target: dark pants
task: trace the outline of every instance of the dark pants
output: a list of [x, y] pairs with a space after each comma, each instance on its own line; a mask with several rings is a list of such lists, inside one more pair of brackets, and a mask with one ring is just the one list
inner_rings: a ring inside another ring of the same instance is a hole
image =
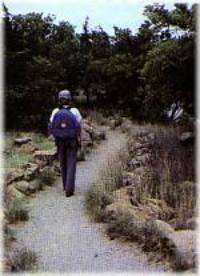
[[64, 142], [58, 141], [60, 142], [57, 142], [58, 151], [58, 155], [59, 157], [61, 170], [63, 185], [64, 190], [67, 192], [73, 193], [75, 188], [75, 179], [76, 169], [77, 157], [77, 153], [78, 147], [76, 142]]

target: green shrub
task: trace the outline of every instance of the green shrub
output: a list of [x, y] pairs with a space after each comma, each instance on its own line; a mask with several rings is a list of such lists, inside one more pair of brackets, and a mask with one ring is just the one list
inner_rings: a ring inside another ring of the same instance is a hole
[[87, 192], [85, 200], [86, 207], [89, 213], [95, 221], [101, 221], [103, 220], [103, 216], [104, 210], [106, 206], [112, 203], [112, 194], [106, 190], [106, 189], [103, 182], [98, 184], [97, 183]]
[[45, 168], [39, 175], [37, 179], [38, 183], [39, 181], [39, 186], [41, 190], [43, 189], [44, 185], [51, 186], [55, 183], [56, 177], [56, 173], [50, 168]]
[[107, 226], [107, 232], [111, 238], [122, 237], [122, 235], [125, 239], [133, 241], [144, 241], [145, 235], [145, 226], [144, 222], [138, 220], [134, 220], [133, 216], [127, 211], [128, 212], [122, 211], [124, 212], [119, 212], [117, 217], [113, 220], [108, 223]]
[[27, 221], [29, 218], [29, 211], [27, 207], [27, 203], [23, 200], [19, 199], [16, 199], [12, 201], [7, 208], [6, 213], [6, 217], [10, 223], [12, 223], [16, 221]]
[[90, 111], [89, 116], [89, 117], [93, 122], [98, 124], [99, 125], [105, 125], [107, 123], [107, 119], [105, 118], [101, 112], [97, 111]]
[[102, 221], [104, 217], [104, 210], [107, 205], [111, 204], [113, 199], [112, 192], [117, 189], [121, 187], [122, 185], [123, 172], [127, 162], [128, 155], [126, 150], [122, 149], [118, 154], [118, 155], [113, 158], [110, 159], [105, 168], [102, 172], [100, 178], [89, 190], [86, 195], [85, 201], [86, 207], [89, 213], [93, 218], [96, 221]]
[[36, 269], [37, 265], [38, 259], [35, 253], [32, 251], [26, 248], [24, 248], [16, 250], [9, 255], [9, 262], [11, 266], [12, 270], [12, 272], [21, 272], [32, 271]]

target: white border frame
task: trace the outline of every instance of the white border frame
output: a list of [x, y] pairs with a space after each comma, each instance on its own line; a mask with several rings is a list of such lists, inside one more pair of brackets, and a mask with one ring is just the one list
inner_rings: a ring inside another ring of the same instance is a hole
[[[3, 237], [2, 233], [3, 205], [3, 197], [4, 175], [4, 164], [3, 160], [4, 138], [4, 78], [4, 62], [3, 58], [4, 46], [4, 32], [3, 23], [2, 16], [3, 18], [2, 8], [2, 4], [1, 2], [0, 11], [0, 202], [1, 206], [0, 207], [0, 264], [3, 259], [3, 242], [2, 237]], [[196, 147], [196, 174], [197, 196], [197, 209], [198, 235], [200, 234], [199, 223], [199, 204], [200, 174], [200, 155], [199, 136], [200, 128], [199, 130], [200, 122], [200, 3], [198, 7], [197, 18], [197, 31], [196, 54], [196, 111], [197, 121], [196, 128], [197, 132]], [[165, 273], [167, 272], [161, 273], [141, 273], [114, 273], [113, 274], [130, 276], [129, 275], [173, 275], [177, 273]], [[200, 241], [198, 236], [197, 239], [197, 245], [198, 267], [199, 272], [199, 261], [200, 251], [199, 252], [200, 245]], [[66, 273], [66, 275], [95, 275], [95, 273], [75, 273], [77, 274], [71, 273]], [[54, 275], [57, 273], [39, 273], [39, 271], [36, 275]], [[111, 275], [111, 273], [96, 273], [96, 275]], [[183, 1], [187, 3], [190, 3], [190, 1]], [[182, 2], [180, 1], [173, 1], [176, 2]], [[0, 269], [1, 272], [1, 266]]]

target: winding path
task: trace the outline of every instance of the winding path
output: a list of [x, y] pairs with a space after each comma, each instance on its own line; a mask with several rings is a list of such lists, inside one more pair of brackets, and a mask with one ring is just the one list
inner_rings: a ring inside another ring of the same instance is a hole
[[116, 131], [108, 131], [108, 138], [91, 153], [85, 162], [80, 162], [78, 165], [76, 183], [76, 195], [67, 199], [64, 195], [60, 179], [54, 187], [49, 188], [37, 194], [35, 198], [31, 199], [30, 205], [30, 220], [23, 225], [17, 227], [16, 232], [17, 236], [18, 246], [25, 246], [36, 252], [39, 258], [38, 271], [43, 272], [138, 272], [163, 271], [162, 267], [148, 263], [147, 258], [144, 253], [139, 250], [135, 244], [131, 243], [122, 243], [118, 240], [110, 240], [106, 237], [103, 224], [92, 223], [85, 213], [84, 200], [84, 194], [92, 184], [97, 179], [100, 172], [112, 155], [114, 155], [124, 144], [126, 140], [125, 135]]

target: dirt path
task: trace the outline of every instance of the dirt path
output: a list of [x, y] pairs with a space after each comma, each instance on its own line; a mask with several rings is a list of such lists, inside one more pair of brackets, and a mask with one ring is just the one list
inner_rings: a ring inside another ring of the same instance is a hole
[[122, 244], [117, 240], [110, 240], [105, 236], [103, 224], [92, 223], [85, 213], [84, 202], [84, 195], [86, 191], [94, 182], [102, 168], [111, 155], [116, 153], [124, 144], [126, 139], [124, 135], [114, 131], [108, 131], [108, 139], [89, 155], [87, 161], [78, 164], [76, 183], [76, 195], [70, 198], [66, 198], [63, 193], [60, 179], [55, 186], [39, 193], [31, 202], [30, 220], [22, 226], [18, 226], [17, 231], [17, 240], [20, 246], [25, 246], [35, 251], [39, 258], [39, 266], [38, 271], [55, 272], [117, 272], [122, 271], [126, 272], [135, 271], [145, 272], [152, 271], [162, 271], [161, 267], [155, 266], [148, 263], [145, 255], [139, 250], [135, 244]]

